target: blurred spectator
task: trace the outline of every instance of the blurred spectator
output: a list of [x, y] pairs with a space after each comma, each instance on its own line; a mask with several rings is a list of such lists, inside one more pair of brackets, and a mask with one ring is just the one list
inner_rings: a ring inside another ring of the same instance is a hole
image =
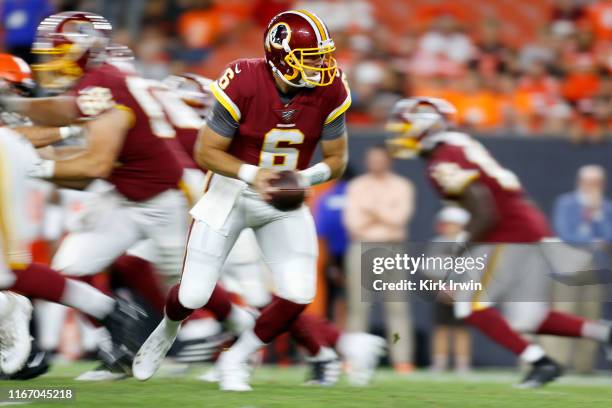
[[594, 2], [587, 7], [587, 14], [589, 21], [595, 32], [597, 39], [601, 41], [612, 41], [612, 0], [600, 0]]
[[[556, 201], [553, 210], [553, 221], [555, 232], [562, 240], [571, 244], [577, 244], [584, 248], [592, 250], [595, 256], [593, 267], [609, 269], [609, 253], [607, 257], [601, 249], [610, 249], [609, 245], [602, 244], [612, 242], [612, 202], [605, 197], [606, 174], [604, 168], [598, 165], [584, 165], [578, 171], [575, 191], [561, 195]], [[553, 286], [553, 299], [556, 309], [596, 320], [601, 318], [602, 289], [600, 285], [567, 285], [556, 282]], [[567, 366], [572, 366], [580, 373], [587, 373], [592, 371], [597, 350], [592, 343], [576, 340], [570, 342], [550, 339], [548, 343], [558, 361]], [[569, 303], [567, 299], [575, 299]]]
[[551, 12], [551, 26], [553, 31], [559, 35], [571, 35], [576, 29], [577, 24], [579, 24], [580, 20], [584, 18], [585, 12], [583, 7], [575, 0], [555, 0]]
[[38, 24], [46, 17], [56, 11], [50, 0], [5, 0], [0, 3], [0, 25], [4, 31], [4, 46], [7, 51], [12, 54], [20, 57], [30, 64], [33, 60], [30, 52]]
[[[351, 240], [347, 260], [347, 284], [349, 313], [348, 320], [348, 331], [367, 331], [371, 305], [362, 301], [361, 284], [361, 242], [402, 243], [407, 239], [407, 228], [414, 210], [414, 194], [412, 182], [392, 172], [392, 161], [384, 146], [375, 146], [366, 151], [365, 160], [366, 173], [352, 180], [348, 185], [344, 221]], [[387, 336], [390, 346], [391, 360], [396, 371], [404, 373], [412, 371], [413, 339], [413, 330], [408, 299], [404, 302], [399, 302], [395, 299], [384, 303]], [[393, 340], [395, 336], [399, 336], [400, 341]]]
[[442, 15], [435, 20], [430, 30], [421, 37], [418, 43], [412, 66], [412, 72], [416, 75], [426, 76], [437, 75], [457, 76], [461, 74], [465, 64], [475, 55], [476, 50], [472, 41], [461, 29], [458, 21], [451, 15]]
[[184, 60], [189, 63], [196, 63], [202, 60], [209, 51], [218, 37], [222, 30], [222, 18], [217, 7], [214, 5], [212, 0], [191, 0], [189, 6], [185, 7], [185, 11], [181, 14], [177, 23], [177, 31], [185, 47], [185, 51], [182, 56]]
[[[451, 299], [438, 299], [434, 307], [434, 317], [435, 325], [433, 333], [432, 362], [432, 370], [437, 372], [444, 371], [449, 368], [449, 361], [452, 354], [455, 370], [459, 372], [469, 371], [471, 364], [471, 339], [469, 331], [463, 322], [455, 318]], [[433, 244], [427, 256], [444, 256], [452, 254], [452, 247], [445, 248], [442, 243], [450, 243], [455, 242], [458, 236], [463, 230], [470, 217], [468, 212], [459, 207], [449, 207], [444, 208], [438, 213], [435, 227], [437, 235], [433, 240]], [[451, 341], [453, 345], [453, 353], [450, 350]]]
[[346, 204], [346, 191], [349, 180], [353, 177], [352, 171], [348, 167], [341, 179], [335, 182], [333, 186], [322, 195], [317, 202], [315, 211], [317, 234], [327, 249], [328, 261], [326, 273], [328, 292], [329, 318], [341, 327], [345, 327], [346, 311], [346, 276], [344, 268], [346, 251], [348, 247], [348, 235], [342, 219]]
[[505, 72], [511, 69], [513, 65], [513, 57], [511, 49], [503, 42], [501, 35], [501, 27], [500, 22], [490, 19], [483, 22], [480, 38], [476, 45], [474, 58], [470, 61], [473, 68], [477, 70], [481, 76], [489, 77], [501, 72]]
[[588, 165], [580, 168], [578, 172], [576, 190], [565, 194], [558, 198], [554, 207], [553, 218], [555, 230], [561, 239], [570, 243], [612, 242], [612, 201], [605, 197], [606, 174], [604, 169], [597, 165]]
[[503, 110], [502, 102], [494, 90], [489, 87], [484, 85], [484, 80], [476, 71], [470, 71], [461, 82], [461, 86], [456, 103], [458, 115], [458, 121], [461, 126], [468, 129], [477, 129], [487, 131], [496, 131], [501, 125], [503, 120], [502, 116]]

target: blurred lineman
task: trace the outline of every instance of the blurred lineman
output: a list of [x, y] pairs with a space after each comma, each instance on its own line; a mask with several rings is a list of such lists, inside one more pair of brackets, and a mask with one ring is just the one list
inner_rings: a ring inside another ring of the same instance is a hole
[[[344, 221], [350, 236], [351, 242], [347, 258], [348, 312], [348, 329], [356, 331], [367, 331], [371, 304], [362, 300], [361, 281], [361, 242], [402, 243], [407, 239], [407, 227], [413, 214], [415, 195], [412, 183], [407, 179], [392, 172], [392, 161], [384, 146], [370, 148], [367, 152], [365, 158], [367, 173], [352, 180], [348, 185]], [[405, 373], [412, 371], [413, 343], [412, 322], [408, 300], [403, 301], [393, 301], [385, 302], [387, 337], [389, 344], [394, 344], [390, 349], [390, 356], [396, 372]], [[397, 332], [402, 342], [394, 342], [393, 338]]]
[[[28, 176], [36, 174], [41, 160], [28, 140], [14, 130], [5, 127], [8, 123], [20, 132], [27, 120], [11, 112], [3, 111], [1, 116], [0, 157], [0, 240], [4, 248], [0, 262], [0, 288], [11, 288], [29, 297], [47, 300], [73, 307], [95, 318], [104, 324], [110, 332], [116, 347], [101, 354], [105, 363], [129, 372], [131, 359], [119, 346], [133, 350], [135, 343], [133, 333], [139, 329], [139, 322], [143, 315], [131, 306], [122, 301], [117, 301], [84, 283], [68, 279], [44, 265], [32, 263], [28, 248], [32, 235], [32, 222], [26, 215], [27, 204], [26, 199], [29, 182]], [[9, 307], [10, 313], [3, 321], [2, 335], [1, 368], [6, 375], [17, 371], [28, 356], [30, 345], [28, 329], [31, 306], [22, 297], [6, 296], [2, 304]], [[6, 93], [20, 95], [32, 80], [29, 68], [25, 62], [13, 56], [0, 55], [0, 84]], [[33, 132], [28, 135], [58, 134], [59, 128], [32, 128]]]
[[[181, 321], [212, 300], [223, 263], [242, 230], [249, 227], [253, 228], [267, 264], [272, 273], [277, 295], [263, 311], [252, 329], [248, 327], [234, 345], [219, 357], [220, 388], [224, 390], [250, 391], [247, 361], [251, 355], [289, 327], [314, 297], [316, 272], [316, 235], [312, 217], [305, 206], [293, 211], [282, 212], [267, 204], [269, 184], [280, 170], [298, 170], [304, 185], [318, 184], [341, 175], [347, 162], [347, 140], [344, 114], [351, 102], [348, 87], [332, 56], [335, 46], [323, 22], [316, 16], [306, 11], [289, 11], [274, 17], [264, 35], [266, 58], [238, 60], [229, 64], [221, 76], [211, 87], [217, 102], [199, 137], [195, 152], [196, 162], [210, 171], [211, 179], [207, 192], [191, 212], [195, 220], [192, 225], [180, 284], [171, 291], [166, 307], [166, 316], [142, 347], [134, 363], [134, 375], [140, 379], [148, 379], [154, 374], [176, 337]], [[313, 167], [307, 166], [320, 140], [324, 160]]]
[[23, 114], [39, 125], [58, 126], [70, 125], [79, 120], [85, 121], [88, 134], [88, 147], [77, 156], [66, 160], [39, 160], [34, 174], [42, 178], [50, 178], [88, 181], [94, 178], [104, 178], [115, 187], [110, 193], [119, 204], [118, 208], [105, 214], [90, 230], [69, 235], [64, 241], [53, 260], [53, 267], [68, 275], [81, 276], [94, 274], [104, 269], [136, 243], [146, 238], [152, 239], [158, 254], [157, 270], [166, 275], [178, 276], [187, 234], [187, 200], [178, 187], [183, 171], [164, 138], [175, 137], [175, 131], [164, 115], [163, 108], [151, 95], [148, 81], [134, 74], [121, 69], [107, 61], [111, 26], [103, 17], [87, 12], [67, 12], [50, 16], [40, 24], [32, 51], [48, 59], [32, 67], [42, 88], [56, 93], [69, 92], [60, 96], [41, 98], [3, 98], [4, 105], [12, 112]]
[[[473, 257], [486, 256], [488, 261], [483, 271], [473, 270], [462, 275], [453, 274], [453, 279], [476, 278], [484, 287], [484, 291], [463, 291], [454, 293], [455, 317], [463, 318], [499, 344], [513, 352], [533, 367], [520, 386], [527, 387], [538, 387], [557, 378], [562, 372], [561, 367], [547, 356], [543, 348], [524, 339], [518, 332], [589, 338], [608, 346], [612, 343], [611, 329], [609, 323], [592, 321], [550, 309], [548, 302], [550, 298], [550, 267], [542, 254], [545, 249], [541, 241], [552, 235], [545, 216], [528, 199], [516, 175], [499, 164], [480, 143], [466, 134], [450, 130], [456, 110], [450, 103], [436, 98], [417, 97], [401, 100], [395, 105], [387, 128], [396, 135], [388, 141], [388, 147], [396, 158], [410, 158], [419, 155], [426, 161], [427, 176], [442, 198], [457, 202], [470, 213], [470, 220], [458, 244], [470, 243], [469, 255]], [[494, 308], [495, 304], [503, 307], [510, 323]]]
[[97, 273], [109, 265], [135, 243], [145, 238], [151, 238], [158, 249], [159, 259], [157, 266], [161, 273], [178, 275], [187, 228], [187, 201], [178, 186], [183, 170], [163, 139], [174, 136], [174, 129], [167, 121], [160, 106], [150, 94], [147, 81], [134, 74], [129, 74], [106, 61], [111, 26], [103, 17], [83, 12], [67, 12], [48, 17], [40, 25], [33, 51], [51, 60], [32, 66], [43, 89], [71, 92], [65, 95], [43, 98], [7, 98], [4, 103], [12, 109], [29, 117], [34, 123], [53, 126], [70, 124], [78, 120], [85, 120], [88, 136], [88, 146], [81, 154], [66, 160], [43, 160], [38, 163], [37, 175], [43, 178], [89, 181], [94, 178], [105, 178], [115, 187], [110, 193], [120, 205], [118, 209], [109, 214], [89, 231], [68, 236], [64, 241], [53, 261], [53, 266], [68, 275], [81, 276]]

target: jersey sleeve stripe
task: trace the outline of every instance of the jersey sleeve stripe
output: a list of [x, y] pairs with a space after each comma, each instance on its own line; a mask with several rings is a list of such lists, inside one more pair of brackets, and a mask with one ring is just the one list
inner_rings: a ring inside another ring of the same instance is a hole
[[479, 179], [480, 176], [478, 172], [475, 172], [472, 174], [464, 180], [462, 184], [456, 187], [452, 188], [453, 189], [449, 188], [446, 189], [446, 193], [452, 195], [462, 195], [469, 185], [471, 185], [475, 180]]
[[231, 115], [233, 119], [237, 122], [239, 122], [241, 117], [241, 113], [238, 107], [229, 97], [218, 85], [215, 81], [210, 84], [210, 90], [221, 105], [225, 107]]
[[129, 113], [130, 117], [130, 128], [133, 128], [136, 123], [136, 117], [132, 109], [129, 107], [125, 105], [119, 104], [115, 104], [115, 108], [126, 112]]
[[352, 101], [351, 100], [350, 94], [349, 93], [343, 103], [331, 112], [327, 117], [324, 123], [325, 124], [331, 123], [334, 120], [343, 113], [347, 111], [350, 106]]

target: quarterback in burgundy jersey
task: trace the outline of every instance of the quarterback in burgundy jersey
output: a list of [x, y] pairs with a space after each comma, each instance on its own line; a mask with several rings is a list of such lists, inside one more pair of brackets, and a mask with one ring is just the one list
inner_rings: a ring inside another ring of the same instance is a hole
[[[333, 57], [335, 45], [321, 18], [306, 10], [282, 12], [273, 18], [264, 33], [263, 44], [266, 58], [238, 60], [230, 63], [210, 88], [216, 100], [197, 141], [194, 156], [200, 166], [209, 170], [211, 176], [207, 191], [191, 211], [194, 220], [189, 237], [181, 281], [171, 292], [166, 305], [166, 316], [139, 351], [134, 362], [134, 376], [144, 380], [153, 375], [175, 339], [180, 324], [193, 310], [213, 302], [215, 288], [223, 263], [243, 229], [252, 228], [274, 280], [276, 290], [274, 300], [265, 308], [253, 327], [247, 327], [234, 345], [219, 357], [220, 389], [235, 391], [249, 391], [247, 363], [250, 355], [287, 329], [313, 299], [315, 293], [317, 246], [312, 216], [305, 205], [293, 211], [281, 211], [269, 205], [270, 184], [281, 170], [294, 171], [304, 187], [341, 176], [347, 162], [347, 139], [344, 115], [351, 102], [348, 86]], [[316, 145], [321, 147], [323, 161], [309, 167]]]
[[[455, 201], [470, 213], [471, 218], [462, 237], [463, 242], [469, 244], [469, 256], [485, 256], [488, 264], [479, 279], [483, 286], [481, 291], [453, 293], [455, 315], [476, 327], [493, 340], [513, 352], [533, 367], [520, 386], [537, 387], [554, 380], [563, 372], [559, 365], [547, 356], [543, 348], [526, 340], [518, 332], [589, 338], [608, 346], [612, 341], [609, 323], [597, 322], [552, 310], [549, 305], [551, 280], [546, 276], [551, 265], [544, 259], [541, 241], [552, 236], [545, 215], [529, 201], [516, 175], [499, 164], [479, 142], [466, 134], [452, 130], [455, 108], [445, 100], [425, 97], [413, 97], [396, 102], [387, 126], [394, 136], [386, 141], [390, 152], [396, 158], [422, 157], [426, 162], [427, 176], [442, 199]], [[502, 307], [505, 317], [493, 306]]]

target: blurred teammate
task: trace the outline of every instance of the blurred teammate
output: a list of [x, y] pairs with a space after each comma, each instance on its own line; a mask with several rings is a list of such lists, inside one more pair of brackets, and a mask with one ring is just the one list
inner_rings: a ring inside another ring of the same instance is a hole
[[[103, 323], [110, 331], [116, 346], [114, 350], [107, 350], [102, 356], [105, 363], [129, 372], [131, 359], [118, 346], [124, 346], [134, 350], [134, 333], [140, 326], [141, 312], [122, 301], [116, 301], [84, 283], [67, 279], [44, 265], [32, 263], [28, 249], [31, 238], [31, 223], [26, 214], [26, 197], [30, 180], [27, 176], [35, 173], [40, 159], [29, 142], [14, 130], [9, 130], [7, 123], [19, 131], [21, 125], [27, 125], [27, 119], [11, 112], [2, 111], [0, 129], [2, 133], [0, 140], [0, 184], [3, 188], [0, 195], [0, 222], [3, 246], [1, 288], [11, 288], [27, 296], [59, 303], [76, 308]], [[10, 296], [6, 298], [13, 303], [10, 319], [5, 319], [7, 326], [2, 329], [2, 354], [11, 357], [2, 357], [14, 363], [1, 364], [4, 374], [12, 374], [19, 365], [14, 361], [21, 361], [22, 352], [11, 352], [10, 343], [17, 345], [18, 351], [29, 352], [30, 342], [27, 330], [31, 307], [18, 297]], [[26, 63], [14, 56], [0, 55], [0, 86], [5, 94], [21, 94], [31, 81], [30, 71]], [[42, 135], [46, 130], [35, 135]]]
[[93, 178], [104, 178], [115, 187], [107, 196], [113, 196], [119, 206], [99, 219], [90, 230], [68, 235], [53, 260], [53, 266], [68, 275], [79, 276], [90, 275], [101, 271], [136, 243], [146, 238], [152, 239], [158, 254], [157, 268], [162, 274], [178, 276], [187, 229], [187, 201], [178, 188], [182, 170], [163, 138], [174, 137], [174, 129], [168, 122], [159, 105], [149, 93], [147, 80], [107, 62], [106, 50], [109, 45], [110, 25], [103, 17], [87, 12], [67, 12], [50, 16], [40, 24], [33, 52], [47, 59], [32, 67], [40, 84], [46, 90], [68, 91], [68, 94], [44, 98], [5, 98], [4, 102], [11, 110], [27, 115], [35, 124], [57, 126], [71, 125], [78, 120], [86, 121], [88, 146], [82, 153], [71, 159], [57, 161], [44, 159], [38, 163], [37, 176], [68, 180], [89, 180]]
[[[466, 134], [451, 130], [455, 108], [446, 101], [435, 98], [416, 97], [398, 101], [394, 108], [387, 128], [395, 135], [387, 142], [393, 155], [398, 158], [422, 157], [426, 162], [427, 177], [443, 199], [456, 201], [471, 214], [460, 243], [474, 243], [468, 248], [471, 257], [486, 256], [489, 263], [478, 280], [483, 283], [484, 291], [454, 293], [454, 314], [480, 330], [494, 341], [513, 352], [532, 367], [520, 386], [527, 387], [538, 387], [557, 378], [562, 372], [561, 367], [547, 356], [543, 348], [523, 338], [518, 332], [589, 338], [607, 345], [612, 342], [610, 325], [551, 310], [548, 305], [550, 281], [546, 280], [549, 268], [537, 244], [552, 235], [544, 214], [529, 201], [516, 175], [499, 164], [480, 143]], [[495, 309], [494, 305], [502, 306], [511, 324]]]
[[[173, 342], [181, 322], [193, 311], [209, 303], [224, 261], [242, 230], [250, 227], [254, 229], [266, 262], [274, 277], [277, 297], [262, 312], [253, 329], [246, 330], [232, 347], [219, 357], [220, 389], [236, 391], [250, 391], [246, 363], [250, 355], [287, 329], [314, 297], [316, 269], [316, 239], [312, 217], [305, 206], [290, 212], [278, 211], [264, 201], [268, 196], [269, 183], [279, 170], [299, 170], [305, 185], [317, 184], [339, 176], [346, 166], [347, 150], [344, 113], [350, 105], [349, 92], [332, 56], [335, 46], [324, 24], [317, 16], [305, 11], [289, 11], [274, 17], [264, 35], [265, 59], [238, 60], [230, 64], [217, 81], [211, 87], [217, 101], [207, 124], [200, 133], [195, 154], [198, 164], [210, 170], [212, 178], [207, 192], [191, 212], [195, 220], [192, 226], [180, 286], [172, 292], [166, 307], [166, 317], [141, 348], [133, 365], [136, 378], [147, 379], [153, 375]], [[307, 168], [315, 148], [321, 139], [323, 162]]]

